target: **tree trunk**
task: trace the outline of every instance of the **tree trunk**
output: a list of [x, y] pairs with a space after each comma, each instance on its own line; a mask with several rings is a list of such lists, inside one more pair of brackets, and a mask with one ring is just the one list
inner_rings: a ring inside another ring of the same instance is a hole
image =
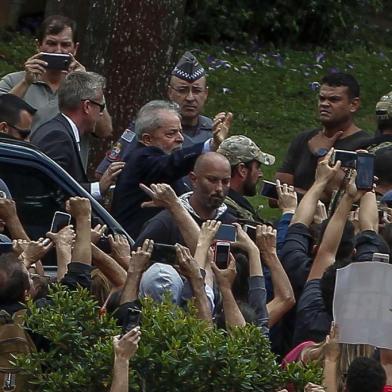
[[[114, 140], [118, 138], [131, 119], [142, 105], [152, 99], [165, 98], [168, 76], [176, 61], [177, 47], [180, 40], [185, 1], [181, 0], [88, 0], [77, 2], [66, 0], [47, 0], [46, 15], [57, 14], [67, 15], [78, 22], [80, 47], [77, 57], [86, 68], [104, 75], [108, 79], [105, 95], [109, 110], [113, 118]], [[91, 147], [89, 162], [90, 174], [101, 159], [108, 148], [109, 142], [99, 141]]]

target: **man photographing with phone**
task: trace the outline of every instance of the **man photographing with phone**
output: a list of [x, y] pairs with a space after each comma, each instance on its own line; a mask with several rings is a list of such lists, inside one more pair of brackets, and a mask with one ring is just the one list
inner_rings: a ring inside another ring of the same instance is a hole
[[[85, 67], [75, 59], [79, 45], [77, 41], [77, 27], [76, 22], [69, 18], [61, 15], [52, 15], [44, 20], [37, 35], [36, 46], [37, 53], [26, 60], [23, 71], [16, 72], [5, 75], [0, 81], [0, 94], [10, 93], [19, 97], [37, 110], [32, 125], [32, 132], [45, 122], [54, 117], [59, 112], [58, 103], [58, 90], [61, 83], [67, 74], [76, 71], [86, 71]], [[94, 130], [94, 134], [99, 137], [108, 137], [112, 131], [111, 119], [106, 109], [105, 109]], [[87, 164], [88, 146], [88, 141], [83, 139], [81, 147], [83, 161]]]

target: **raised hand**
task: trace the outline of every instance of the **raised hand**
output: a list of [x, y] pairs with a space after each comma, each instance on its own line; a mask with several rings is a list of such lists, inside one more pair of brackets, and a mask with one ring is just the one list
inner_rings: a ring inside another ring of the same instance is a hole
[[150, 187], [143, 184], [139, 184], [140, 189], [142, 189], [146, 194], [152, 198], [152, 201], [144, 202], [140, 205], [144, 208], [147, 207], [156, 207], [165, 208], [169, 209], [171, 205], [172, 205], [178, 202], [178, 198], [171, 186], [167, 184], [163, 183], [157, 184], [151, 184]]
[[295, 213], [297, 206], [297, 194], [295, 191], [293, 186], [285, 184], [281, 184], [277, 178], [276, 183], [276, 188], [278, 195], [278, 205], [282, 212], [283, 213], [288, 213], [286, 212]]
[[91, 216], [91, 204], [89, 199], [88, 198], [76, 197], [71, 197], [66, 203], [66, 210], [73, 218], [77, 219], [86, 218], [90, 218]]
[[128, 270], [128, 272], [133, 273], [142, 274], [148, 267], [153, 249], [153, 244], [154, 244], [153, 240], [147, 239], [143, 243], [141, 247], [138, 247], [137, 250], [131, 253], [131, 258]]
[[[219, 113], [214, 119], [213, 130], [212, 128], [213, 136], [213, 150], [216, 150], [223, 141], [228, 137], [233, 118], [233, 114], [230, 112], [226, 112], [228, 113]], [[225, 114], [224, 118], [223, 119], [223, 114]]]
[[330, 164], [329, 163], [334, 150], [335, 149], [331, 148], [325, 157], [321, 160], [318, 163], [315, 175], [315, 181], [317, 182], [326, 184], [327, 183], [334, 177], [339, 170], [341, 165], [340, 161], [336, 162], [334, 166], [330, 166]]
[[189, 249], [179, 244], [175, 244], [176, 249], [177, 261], [181, 274], [191, 280], [196, 278], [200, 278], [202, 277], [198, 263], [196, 261], [190, 253]]
[[219, 287], [231, 288], [235, 279], [236, 275], [236, 264], [233, 256], [230, 253], [229, 258], [229, 263], [227, 268], [225, 269], [221, 269], [216, 266], [215, 262], [211, 262], [211, 267], [215, 276], [217, 282]]

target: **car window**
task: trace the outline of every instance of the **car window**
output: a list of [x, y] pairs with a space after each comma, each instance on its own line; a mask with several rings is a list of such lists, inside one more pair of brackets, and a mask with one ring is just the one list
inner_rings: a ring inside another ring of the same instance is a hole
[[55, 211], [65, 211], [65, 202], [70, 196], [49, 177], [35, 167], [0, 162], [0, 178], [4, 180], [10, 190], [13, 199], [15, 200], [19, 217], [30, 238], [35, 239], [45, 235], [50, 228], [51, 222]]

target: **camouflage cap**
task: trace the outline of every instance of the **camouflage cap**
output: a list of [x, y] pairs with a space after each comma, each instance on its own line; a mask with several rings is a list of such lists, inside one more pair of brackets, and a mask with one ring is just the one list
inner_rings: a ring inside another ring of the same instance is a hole
[[275, 161], [275, 156], [262, 152], [258, 146], [249, 138], [245, 136], [241, 135], [235, 135], [223, 141], [217, 151], [219, 153], [225, 156], [229, 161], [231, 166], [234, 166], [240, 163], [246, 163], [255, 160], [263, 164], [268, 165], [272, 165]]
[[387, 120], [392, 119], [392, 91], [386, 95], [382, 96], [380, 100], [376, 105], [376, 114], [377, 120]]

